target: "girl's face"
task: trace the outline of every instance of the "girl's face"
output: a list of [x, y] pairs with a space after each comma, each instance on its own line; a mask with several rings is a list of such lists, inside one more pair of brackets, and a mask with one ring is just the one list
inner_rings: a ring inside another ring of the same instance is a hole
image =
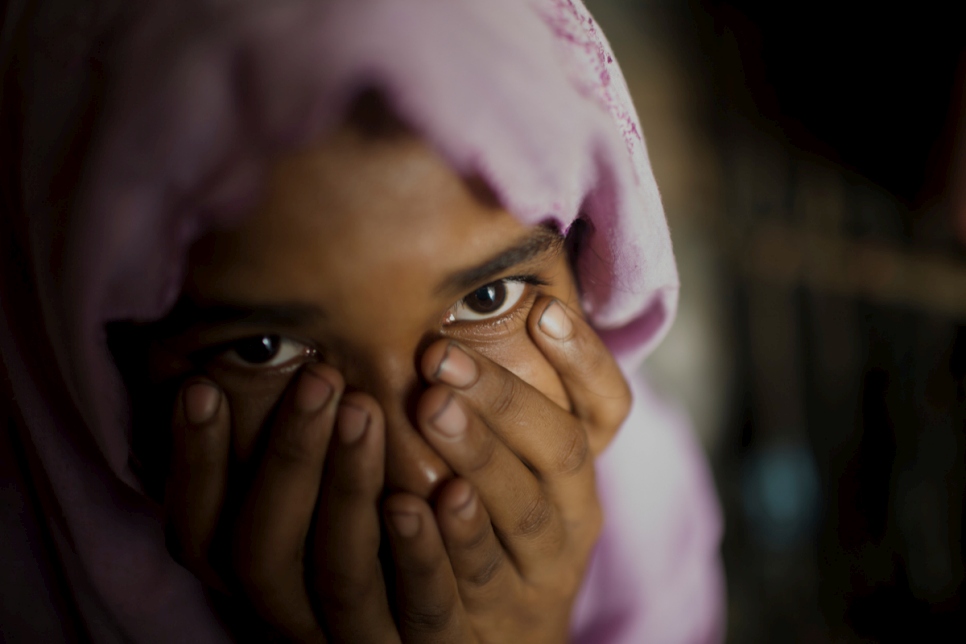
[[559, 377], [529, 338], [525, 322], [535, 297], [546, 293], [579, 310], [577, 291], [560, 234], [546, 227], [527, 228], [489, 199], [484, 191], [459, 177], [419, 139], [405, 134], [377, 138], [345, 126], [316, 147], [276, 162], [261, 206], [242, 226], [210, 234], [192, 248], [183, 301], [171, 318], [173, 331], [152, 346], [151, 373], [156, 380], [200, 370], [220, 384], [231, 404], [235, 453], [244, 462], [251, 454], [256, 438], [295, 372], [307, 361], [321, 360], [341, 370], [348, 388], [373, 394], [385, 413], [387, 429], [387, 486], [427, 497], [451, 472], [422, 439], [411, 422], [413, 405], [423, 386], [417, 372], [421, 350], [438, 337], [450, 337], [487, 356], [568, 409], [570, 405]]

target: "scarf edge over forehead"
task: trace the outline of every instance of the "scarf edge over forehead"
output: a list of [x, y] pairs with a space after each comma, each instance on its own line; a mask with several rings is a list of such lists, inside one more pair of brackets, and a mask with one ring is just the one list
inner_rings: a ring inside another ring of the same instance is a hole
[[[64, 425], [31, 378], [15, 332], [0, 340], [5, 366], [27, 426], [26, 430], [60, 505], [63, 547], [77, 558], [64, 564], [75, 586], [97, 589], [84, 615], [101, 606], [121, 632], [134, 632], [151, 622], [164, 633], [176, 628], [167, 617], [199, 612], [191, 580], [167, 557], [146, 500], [138, 511], [137, 483], [128, 469], [129, 438], [123, 426], [124, 391], [103, 340], [106, 321], [159, 318], [173, 305], [181, 286], [186, 248], [209, 227], [232, 225], [252, 209], [271, 157], [311, 143], [339, 123], [352, 100], [366, 89], [380, 90], [398, 116], [431, 144], [461, 175], [482, 177], [509, 211], [529, 225], [553, 220], [565, 232], [578, 217], [589, 223], [589, 240], [576, 261], [586, 313], [624, 369], [630, 372], [661, 341], [676, 313], [678, 282], [669, 234], [637, 118], [622, 75], [602, 34], [579, 0], [280, 0], [269, 3], [246, 0], [160, 0], [121, 10], [114, 0], [62, 0], [45, 4], [26, 28], [29, 42], [51, 44], [24, 73], [37, 78], [24, 97], [24, 108], [39, 107], [22, 126], [20, 218], [32, 255], [36, 295], [64, 383], [103, 461], [97, 464], [67, 447], [79, 430]], [[49, 167], [66, 130], [78, 126], [78, 99], [61, 100], [64, 86], [99, 100], [91, 144], [84, 148], [80, 187], [65, 221], [47, 195], [58, 169]], [[92, 80], [94, 67], [107, 79], [100, 96]], [[49, 236], [63, 224], [63, 247], [54, 247]], [[138, 563], [131, 570], [117, 564], [117, 552]], [[17, 329], [8, 306], [0, 329]], [[75, 38], [52, 43], [67, 24]]]

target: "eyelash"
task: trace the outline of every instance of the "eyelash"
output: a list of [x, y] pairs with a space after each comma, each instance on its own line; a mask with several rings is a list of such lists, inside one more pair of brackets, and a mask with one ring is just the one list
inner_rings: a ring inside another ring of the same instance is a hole
[[457, 324], [488, 325], [499, 324], [506, 322], [521, 308], [520, 304], [529, 294], [525, 290], [519, 294], [509, 310], [497, 315], [488, 316], [484, 314], [475, 314], [480, 316], [467, 319], [456, 319], [456, 312], [461, 308], [468, 310], [467, 300], [483, 289], [498, 284], [514, 283], [526, 286], [540, 287], [549, 285], [546, 281], [535, 275], [517, 275], [503, 278], [484, 284], [462, 298], [448, 309], [442, 326], [449, 326]]
[[229, 366], [234, 369], [242, 369], [258, 374], [274, 374], [287, 372], [300, 366], [305, 362], [318, 359], [320, 355], [319, 350], [310, 344], [278, 334], [266, 333], [259, 336], [250, 336], [204, 348], [191, 354], [189, 359], [195, 364], [201, 366], [220, 359], [224, 359], [231, 353], [236, 352], [238, 347], [244, 342], [258, 338], [279, 337], [281, 342], [302, 345], [301, 350], [289, 360], [284, 363], [268, 367], [256, 364], [247, 364], [240, 360], [238, 362], [230, 361]]
[[[283, 336], [279, 336], [282, 343], [294, 343], [303, 345], [303, 349], [299, 354], [282, 364], [268, 367], [258, 364], [246, 363], [240, 358], [231, 361], [231, 367], [250, 371], [259, 374], [276, 374], [286, 372], [299, 367], [308, 360], [317, 360], [320, 354], [319, 350], [306, 343]], [[219, 358], [226, 358], [232, 353], [236, 353], [241, 343], [255, 339], [273, 337], [279, 334], [264, 334], [260, 336], [252, 336], [206, 348], [194, 353], [191, 357], [196, 364], [203, 364]], [[464, 326], [489, 327], [505, 323], [520, 313], [522, 302], [533, 294], [524, 292], [518, 298], [510, 310], [497, 316], [479, 319], [443, 321], [443, 326]], [[534, 287], [544, 287], [550, 284], [536, 275], [516, 275], [495, 280], [479, 287], [462, 298], [447, 311], [448, 317], [460, 305], [480, 290], [495, 284], [512, 282]]]

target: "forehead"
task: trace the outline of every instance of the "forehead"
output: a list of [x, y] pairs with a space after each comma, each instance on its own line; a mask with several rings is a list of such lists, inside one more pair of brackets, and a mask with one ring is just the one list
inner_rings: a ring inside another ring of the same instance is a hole
[[339, 298], [377, 280], [402, 285], [441, 279], [448, 274], [478, 263], [525, 237], [529, 230], [470, 182], [459, 176], [421, 140], [409, 134], [374, 138], [346, 126], [311, 148], [278, 160], [272, 168], [265, 198], [257, 211], [238, 228], [209, 235], [192, 250], [189, 289], [202, 298], [213, 297], [235, 300]]

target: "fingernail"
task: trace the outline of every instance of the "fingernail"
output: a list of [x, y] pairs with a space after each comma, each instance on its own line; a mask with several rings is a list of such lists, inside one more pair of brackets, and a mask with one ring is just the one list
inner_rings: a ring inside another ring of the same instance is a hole
[[220, 404], [220, 392], [213, 386], [204, 382], [196, 382], [187, 387], [183, 394], [183, 403], [185, 416], [189, 423], [196, 425], [205, 424], [214, 417]]
[[475, 513], [476, 507], [476, 498], [471, 488], [467, 487], [466, 498], [452, 511], [456, 516], [463, 521], [467, 521], [471, 519]]
[[418, 514], [396, 512], [390, 514], [390, 520], [396, 533], [405, 538], [411, 538], [416, 536], [420, 528], [420, 518]]
[[344, 404], [339, 408], [338, 417], [337, 430], [343, 443], [350, 444], [359, 440], [367, 428], [369, 420], [369, 413], [363, 409], [348, 404]]
[[458, 402], [450, 395], [445, 403], [439, 411], [430, 419], [430, 423], [434, 429], [445, 438], [451, 440], [456, 439], [461, 437], [465, 431], [467, 424], [467, 417]]
[[542, 331], [551, 337], [558, 340], [564, 340], [570, 337], [573, 331], [573, 324], [566, 312], [558, 301], [554, 300], [545, 310], [540, 319], [538, 325]]
[[323, 407], [332, 396], [333, 388], [329, 382], [309, 369], [304, 369], [301, 374], [295, 399], [295, 406], [304, 413], [314, 413]]
[[477, 378], [477, 365], [470, 356], [456, 344], [450, 343], [447, 348], [441, 361], [434, 374], [435, 378], [440, 381], [455, 387], [464, 388], [474, 383]]

